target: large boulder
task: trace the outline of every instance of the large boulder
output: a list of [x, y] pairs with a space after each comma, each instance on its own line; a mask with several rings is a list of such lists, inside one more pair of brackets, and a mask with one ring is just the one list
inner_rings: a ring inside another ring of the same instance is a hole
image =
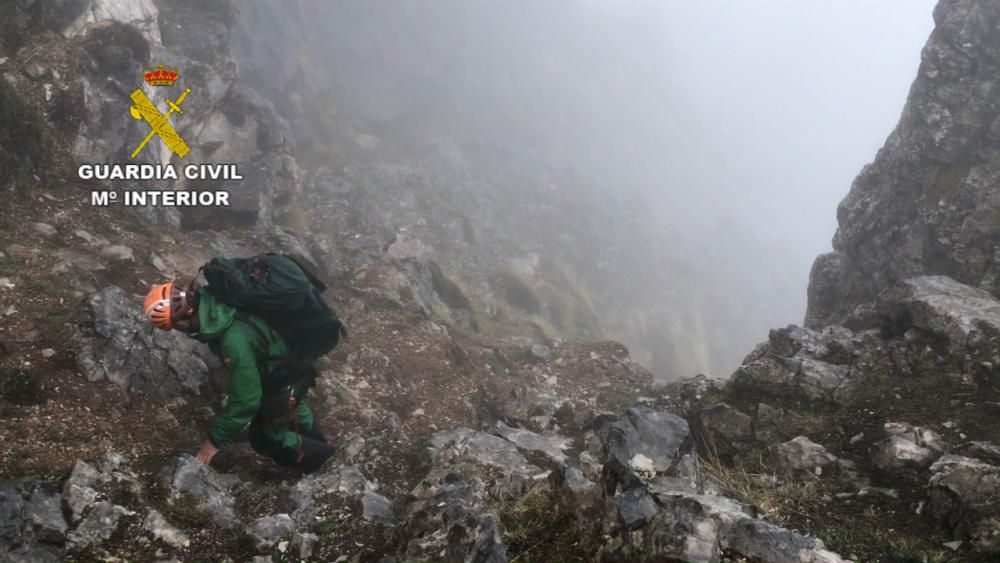
[[533, 483], [543, 479], [548, 475], [547, 471], [529, 462], [515, 444], [499, 436], [464, 428], [439, 432], [431, 437], [427, 451], [432, 469], [431, 474], [452, 473], [461, 473], [487, 481], [496, 483], [497, 489], [518, 495]]
[[344, 466], [328, 464], [319, 471], [301, 479], [286, 491], [287, 502], [291, 509], [291, 517], [296, 526], [303, 528], [314, 523], [324, 504], [323, 496], [333, 494], [345, 498], [356, 507], [364, 520], [385, 524], [392, 522], [393, 514], [391, 503], [376, 492], [378, 487], [366, 478], [356, 466], [350, 465]]
[[99, 496], [98, 489], [109, 480], [109, 477], [84, 461], [78, 460], [70, 476], [63, 485], [63, 496], [65, 504], [73, 521], [78, 521]]
[[719, 561], [722, 550], [730, 550], [750, 558], [771, 563], [845, 563], [845, 559], [827, 549], [821, 540], [800, 534], [753, 517], [749, 508], [728, 498], [712, 495], [681, 494], [658, 495], [657, 499], [662, 508], [642, 536], [643, 542], [640, 553], [642, 558], [666, 556], [688, 561], [709, 562]]
[[1000, 348], [1000, 301], [984, 290], [964, 285], [946, 276], [922, 276], [905, 280], [881, 299], [880, 308], [888, 318], [902, 321], [923, 330], [947, 342], [950, 353], [959, 354], [980, 349], [991, 343], [994, 350]]
[[731, 385], [738, 389], [744, 389], [755, 393], [841, 404], [849, 402], [857, 391], [858, 376], [865, 368], [866, 343], [878, 337], [868, 332], [855, 333], [843, 327], [830, 327], [817, 331], [792, 325], [783, 329], [771, 330], [768, 341], [756, 348], [732, 375]]
[[555, 434], [543, 435], [524, 429], [511, 427], [501, 422], [497, 422], [493, 428], [492, 432], [515, 445], [523, 454], [534, 460], [542, 460], [535, 462], [548, 467], [564, 468], [568, 462], [568, 458], [565, 452], [571, 445], [571, 441], [564, 437]]
[[123, 456], [115, 452], [108, 452], [98, 467], [78, 459], [71, 474], [63, 484], [62, 491], [62, 504], [69, 510], [70, 522], [75, 524], [85, 517], [102, 497], [106, 497], [108, 492], [113, 489], [123, 496], [139, 499], [143, 496], [143, 487], [136, 474], [130, 469]]
[[132, 301], [119, 287], [105, 287], [85, 300], [80, 328], [80, 345], [77, 360], [81, 372], [91, 381], [108, 380], [128, 390], [143, 392], [158, 398], [169, 398], [184, 394], [197, 394], [208, 388], [210, 369], [221, 365], [206, 345], [202, 344], [178, 331], [164, 331], [155, 329], [144, 316], [140, 306]]
[[773, 464], [778, 471], [786, 475], [802, 480], [815, 480], [823, 477], [836, 476], [839, 471], [838, 458], [827, 451], [825, 447], [810, 440], [804, 436], [799, 436], [784, 443], [773, 445], [769, 450]]
[[945, 446], [943, 439], [935, 432], [929, 429], [913, 426], [907, 423], [889, 422], [884, 424], [883, 428], [887, 437], [874, 445], [872, 453], [872, 463], [875, 468], [890, 475], [915, 472], [926, 468], [944, 452]]
[[127, 508], [102, 499], [114, 492], [116, 498], [142, 498], [142, 487], [136, 476], [126, 465], [122, 456], [112, 452], [107, 455], [97, 467], [79, 460], [68, 480], [64, 482], [61, 494], [49, 484], [28, 480], [0, 480], [0, 560], [14, 562], [55, 562], [63, 560], [66, 553], [77, 552], [102, 543], [123, 527], [134, 513]]
[[957, 539], [970, 541], [973, 549], [978, 552], [995, 556], [1000, 554], [1000, 467], [976, 459], [953, 455], [944, 455], [930, 467], [931, 476], [929, 482], [928, 505], [931, 514], [952, 529]]
[[82, 550], [101, 543], [109, 539], [125, 522], [124, 518], [135, 515], [130, 510], [107, 501], [96, 502], [88, 514], [68, 536], [70, 550]]
[[601, 416], [594, 420], [594, 432], [600, 443], [600, 448], [596, 453], [604, 463], [613, 463], [617, 470], [630, 474], [643, 473], [649, 475], [670, 473], [681, 465], [682, 458], [691, 451], [693, 444], [688, 424], [683, 418], [643, 406], [630, 407], [622, 416]]

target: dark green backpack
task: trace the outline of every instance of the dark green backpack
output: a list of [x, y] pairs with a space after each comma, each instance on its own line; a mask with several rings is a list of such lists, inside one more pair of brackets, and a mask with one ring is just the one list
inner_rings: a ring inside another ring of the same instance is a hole
[[289, 255], [269, 253], [242, 259], [214, 258], [201, 269], [208, 284], [207, 291], [219, 301], [235, 308], [241, 312], [257, 315], [282, 336], [289, 350], [289, 357], [285, 358], [281, 384], [290, 384], [308, 377], [315, 377], [313, 362], [335, 348], [342, 335], [346, 336], [346, 330], [336, 314], [321, 297], [327, 286], [319, 279], [314, 266], [306, 259]]

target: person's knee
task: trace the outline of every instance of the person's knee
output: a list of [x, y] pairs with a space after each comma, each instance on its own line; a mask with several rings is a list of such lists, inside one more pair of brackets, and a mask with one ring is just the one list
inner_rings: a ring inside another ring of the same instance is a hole
[[318, 442], [327, 443], [327, 439], [320, 428], [316, 422], [312, 422], [314, 423], [307, 429], [301, 432], [301, 434], [303, 437], [318, 441]]
[[[248, 432], [248, 437], [251, 447], [258, 453], [268, 457], [281, 466], [301, 466], [305, 471], [310, 472], [317, 470], [335, 453], [335, 448], [327, 443], [315, 420], [308, 430], [301, 431], [297, 434], [286, 434], [284, 440], [279, 440], [270, 436], [262, 428], [251, 426]], [[294, 446], [289, 442], [294, 435]]]

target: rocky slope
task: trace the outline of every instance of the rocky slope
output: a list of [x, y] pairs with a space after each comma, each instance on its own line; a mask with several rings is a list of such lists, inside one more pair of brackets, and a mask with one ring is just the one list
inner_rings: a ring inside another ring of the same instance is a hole
[[[1000, 300], [960, 274], [880, 276], [850, 268], [852, 294], [831, 294], [822, 272], [813, 276], [810, 326], [773, 330], [726, 382], [702, 376], [663, 386], [614, 341], [584, 343], [547, 337], [520, 317], [489, 314], [487, 291], [465, 285], [458, 270], [490, 271], [507, 260], [502, 247], [480, 257], [465, 247], [469, 240], [503, 238], [483, 225], [466, 226], [467, 209], [412, 201], [407, 185], [440, 186], [432, 201], [447, 201], [451, 186], [482, 180], [473, 172], [454, 183], [438, 181], [434, 169], [360, 159], [341, 172], [298, 171], [288, 130], [268, 103], [241, 84], [224, 43], [234, 15], [228, 2], [194, 3], [35, 2], [8, 3], [0, 37], [3, 105], [0, 158], [11, 165], [10, 205], [0, 222], [0, 560], [253, 561], [511, 561], [991, 561], [1000, 553], [1000, 436], [994, 421], [1000, 410]], [[208, 468], [189, 457], [223, 402], [224, 376], [212, 355], [182, 336], [153, 331], [137, 307], [149, 282], [191, 273], [211, 255], [246, 255], [264, 250], [297, 251], [322, 264], [331, 283], [330, 297], [351, 329], [351, 338], [325, 360], [312, 400], [326, 433], [337, 437], [338, 453], [320, 472], [306, 476], [276, 469], [241, 442], [225, 449]], [[69, 118], [57, 98], [80, 95], [102, 120], [124, 108], [126, 92], [110, 70], [142, 68], [159, 53], [212, 67], [198, 87], [218, 93], [218, 104], [192, 105], [200, 159], [223, 149], [233, 160], [267, 163], [250, 206], [230, 215], [203, 216], [89, 207], [70, 178], [75, 157], [117, 161], [141, 130], [104, 131], [92, 113]], [[994, 5], [944, 1], [907, 112], [938, 77], [926, 71], [947, 38], [968, 53], [988, 53]], [[546, 288], [524, 290], [507, 279], [507, 301], [554, 307]], [[514, 263], [514, 274], [544, 276], [551, 268], [541, 250]], [[287, 227], [297, 213], [327, 217], [328, 229], [300, 232]], [[540, 194], [523, 226], [560, 219]], [[915, 188], [876, 205], [906, 205], [927, 197]], [[25, 134], [51, 150], [38, 151], [4, 141]], [[567, 306], [563, 322], [586, 322], [588, 311]], [[445, 226], [444, 234], [422, 228], [421, 219]], [[243, 123], [226, 111], [235, 103], [246, 117]], [[875, 203], [856, 188], [848, 200]], [[895, 135], [878, 158], [898, 148]]]

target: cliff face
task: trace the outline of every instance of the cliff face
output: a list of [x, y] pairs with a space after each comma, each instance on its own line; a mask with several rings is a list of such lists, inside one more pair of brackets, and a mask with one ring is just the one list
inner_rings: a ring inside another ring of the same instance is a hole
[[838, 210], [839, 228], [833, 241], [834, 251], [816, 258], [811, 275], [806, 325], [813, 328], [843, 322], [856, 307], [871, 302], [878, 292], [907, 277], [923, 274], [942, 274], [1000, 296], [1000, 179], [997, 164], [1000, 153], [1000, 81], [1000, 3], [968, 0], [942, 0], [933, 13], [936, 25], [922, 53], [922, 61], [899, 123], [873, 161], [862, 170]]

